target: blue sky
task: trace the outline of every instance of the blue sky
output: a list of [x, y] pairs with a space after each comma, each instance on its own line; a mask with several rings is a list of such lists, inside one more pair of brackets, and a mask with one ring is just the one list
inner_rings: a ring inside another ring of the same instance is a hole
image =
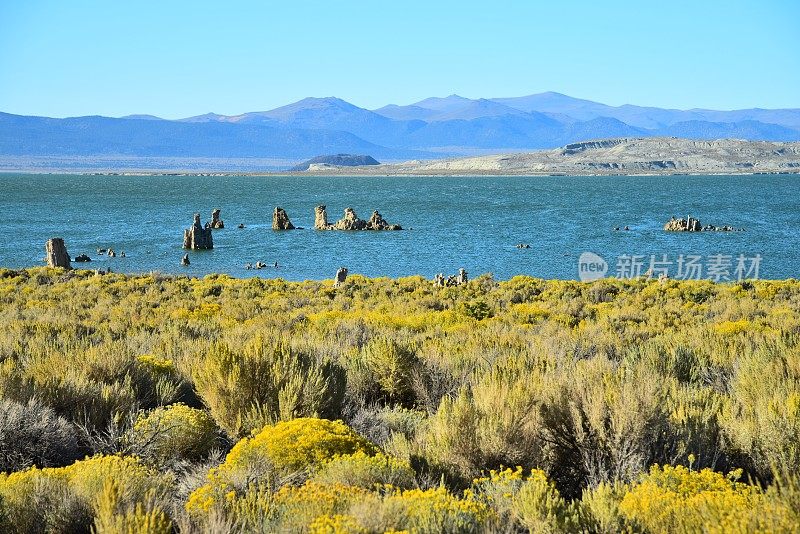
[[501, 97], [526, 95], [551, 90], [614, 105], [633, 104], [681, 108], [800, 107], [800, 0], [715, 1], [590, 1], [450, 2], [244, 1], [69, 1], [1, 0], [0, 5], [0, 111], [57, 117], [93, 114], [116, 116], [146, 112], [173, 119], [212, 111], [227, 114], [270, 109], [309, 96], [337, 96], [369, 109], [388, 103], [407, 104], [429, 96]]

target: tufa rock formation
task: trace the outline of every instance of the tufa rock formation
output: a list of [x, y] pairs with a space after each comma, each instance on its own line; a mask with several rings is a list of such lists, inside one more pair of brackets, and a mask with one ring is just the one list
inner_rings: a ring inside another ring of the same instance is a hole
[[326, 206], [320, 205], [315, 208], [315, 223], [314, 228], [318, 230], [343, 230], [347, 231], [360, 230], [401, 230], [402, 226], [395, 224], [389, 224], [376, 209], [368, 221], [360, 219], [352, 208], [345, 208], [343, 218], [332, 224], [327, 219]]
[[207, 228], [205, 228], [201, 225], [199, 213], [195, 213], [192, 227], [184, 230], [184, 237], [183, 248], [196, 250], [197, 249], [213, 249], [213, 243], [212, 230], [209, 224]]
[[91, 259], [88, 255], [84, 254], [80, 254], [73, 260], [76, 262], [89, 262], [92, 260]]
[[702, 230], [702, 226], [699, 220], [688, 216], [684, 219], [677, 219], [674, 217], [664, 225], [664, 231], [687, 232], [698, 232]]
[[315, 207], [315, 219], [314, 228], [318, 230], [324, 230], [331, 229], [327, 219], [326, 206], [324, 205], [320, 205]]
[[698, 219], [687, 216], [687, 219], [677, 219], [674, 217], [663, 226], [665, 231], [697, 232], [702, 231], [725, 232], [744, 231], [744, 228], [737, 228], [727, 225], [720, 226], [710, 225], [703, 226]]
[[273, 213], [272, 224], [272, 230], [290, 230], [295, 229], [294, 225], [290, 221], [286, 212], [283, 208], [276, 207]]
[[334, 287], [338, 287], [344, 283], [347, 277], [348, 273], [348, 268], [342, 267], [337, 270], [335, 277], [334, 283]]
[[380, 214], [377, 210], [375, 210], [367, 223], [367, 229], [376, 230], [400, 230], [403, 228], [399, 225], [395, 224], [389, 224]]
[[45, 246], [46, 254], [46, 262], [49, 267], [61, 267], [67, 269], [71, 269], [70, 258], [67, 252], [64, 242], [62, 238], [52, 238], [47, 241]]
[[345, 208], [343, 218], [338, 221], [333, 225], [333, 229], [349, 231], [354, 230], [366, 230], [367, 222], [359, 218], [358, 217], [352, 208]]
[[190, 265], [190, 261], [188, 253], [185, 253], [181, 260], [181, 264], [182, 266], [186, 266]]
[[468, 283], [468, 276], [466, 271], [464, 268], [460, 268], [458, 274], [456, 275], [445, 277], [443, 273], [438, 273], [434, 278], [433, 282], [436, 287], [452, 287]]
[[212, 212], [212, 219], [209, 226], [213, 229], [224, 229], [224, 222], [220, 218], [220, 209], [213, 209]]

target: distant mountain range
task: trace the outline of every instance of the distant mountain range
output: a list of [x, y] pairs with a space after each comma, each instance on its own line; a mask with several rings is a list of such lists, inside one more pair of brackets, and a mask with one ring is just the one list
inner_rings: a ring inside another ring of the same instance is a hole
[[753, 109], [722, 111], [699, 109], [679, 110], [627, 105], [616, 107], [550, 92], [515, 98], [469, 99], [454, 95], [443, 98], [429, 98], [407, 106], [390, 105], [374, 110], [361, 108], [335, 97], [309, 98], [272, 110], [228, 116], [213, 113], [177, 120], [166, 120], [150, 115], [135, 115], [119, 118], [93, 116], [57, 119], [0, 113], [0, 156], [116, 156], [304, 159], [322, 154], [343, 153], [369, 154], [382, 160], [427, 159], [449, 156], [558, 147], [577, 141], [600, 138], [672, 136], [693, 139], [737, 138], [747, 140], [800, 141], [800, 109]]

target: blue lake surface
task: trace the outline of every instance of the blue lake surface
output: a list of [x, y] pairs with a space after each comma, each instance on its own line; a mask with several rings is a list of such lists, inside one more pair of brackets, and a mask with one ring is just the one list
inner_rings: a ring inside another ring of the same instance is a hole
[[[676, 277], [679, 256], [698, 255], [706, 265], [715, 254], [730, 258], [729, 276], [733, 279], [740, 254], [749, 259], [760, 255], [759, 278], [800, 278], [800, 175], [757, 176], [583, 177], [449, 177], [97, 176], [0, 174], [3, 221], [0, 243], [0, 267], [17, 268], [42, 264], [45, 240], [55, 236], [64, 237], [70, 256], [86, 253], [94, 259], [87, 268], [110, 268], [116, 272], [150, 272], [179, 273], [197, 276], [220, 271], [235, 276], [280, 277], [291, 280], [331, 278], [340, 265], [370, 277], [453, 274], [462, 266], [473, 276], [491, 271], [498, 280], [521, 274], [547, 278], [577, 279], [579, 255], [588, 250], [605, 258], [613, 277], [620, 256], [640, 256], [646, 270], [652, 256], [669, 261], [670, 276]], [[314, 205], [326, 204], [330, 221], [340, 218], [345, 207], [353, 207], [362, 219], [377, 208], [388, 221], [410, 229], [397, 232], [341, 232], [313, 230]], [[191, 266], [181, 267], [183, 229], [190, 225], [194, 211], [208, 221], [212, 208], [220, 208], [227, 228], [214, 232], [214, 250], [190, 252]], [[671, 216], [684, 217], [689, 214], [708, 224], [744, 227], [746, 232], [666, 233], [661, 227]], [[293, 223], [305, 230], [277, 232], [270, 230], [273, 207], [284, 207]], [[127, 258], [109, 258], [95, 253], [100, 246], [126, 252]], [[245, 271], [245, 263], [279, 262], [278, 268]], [[516, 243], [529, 243], [530, 249], [516, 249]], [[612, 230], [627, 225], [630, 231]]]

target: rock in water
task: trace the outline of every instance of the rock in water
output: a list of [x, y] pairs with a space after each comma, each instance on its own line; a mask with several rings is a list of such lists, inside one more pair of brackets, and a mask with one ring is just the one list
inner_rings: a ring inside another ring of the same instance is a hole
[[181, 265], [186, 266], [190, 265], [190, 261], [188, 253], [185, 253], [181, 260]]
[[67, 269], [71, 269], [70, 257], [67, 252], [64, 242], [62, 238], [52, 238], [47, 241], [45, 246], [46, 252], [46, 260], [49, 267], [61, 267]]
[[377, 210], [375, 210], [367, 223], [367, 229], [372, 230], [400, 230], [403, 228], [399, 225], [395, 224], [389, 224], [380, 214]]
[[286, 212], [283, 208], [276, 207], [273, 213], [272, 226], [272, 230], [290, 230], [295, 229], [294, 225], [290, 221]]
[[212, 219], [209, 226], [213, 229], [224, 229], [224, 222], [220, 218], [220, 209], [213, 209], [212, 212]]
[[199, 213], [195, 213], [192, 227], [184, 230], [184, 237], [183, 248], [196, 250], [197, 249], [213, 249], [213, 240], [211, 227], [205, 228], [201, 225]]
[[315, 224], [314, 228], [318, 230], [343, 230], [347, 231], [370, 230], [402, 230], [400, 225], [388, 223], [380, 214], [376, 209], [371, 217], [368, 221], [363, 220], [358, 217], [353, 208], [345, 208], [343, 218], [332, 224], [328, 222], [327, 217], [326, 206], [320, 205], [315, 208]]
[[333, 229], [350, 231], [351, 230], [362, 230], [366, 229], [367, 225], [366, 221], [358, 218], [355, 212], [352, 208], [345, 208], [343, 218], [338, 221], [333, 225]]
[[684, 219], [677, 219], [673, 217], [664, 226], [665, 231], [694, 232], [698, 232], [702, 230], [702, 226], [699, 220], [689, 216]]
[[324, 230], [331, 229], [332, 224], [331, 226], [328, 222], [327, 218], [326, 205], [320, 205], [315, 207], [315, 219], [314, 228], [318, 230]]
[[79, 262], [89, 262], [92, 260], [91, 259], [88, 255], [84, 254], [79, 254], [74, 260], [74, 261]]
[[344, 267], [340, 267], [337, 271], [335, 276], [334, 287], [338, 287], [344, 283], [347, 277], [348, 273], [348, 269]]

